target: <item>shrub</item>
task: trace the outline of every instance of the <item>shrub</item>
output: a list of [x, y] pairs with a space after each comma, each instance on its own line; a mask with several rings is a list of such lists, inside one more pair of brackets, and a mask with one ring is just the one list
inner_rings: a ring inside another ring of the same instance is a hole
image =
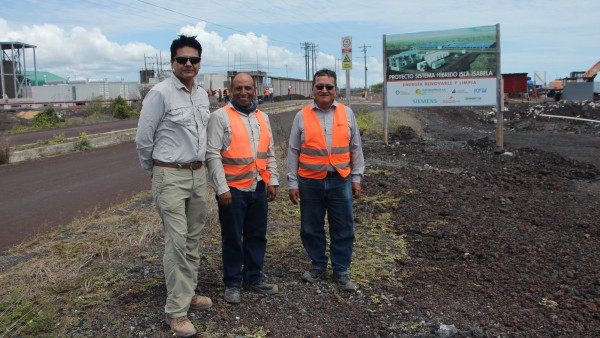
[[35, 129], [53, 128], [57, 126], [61, 122], [53, 106], [49, 106], [41, 112], [36, 115], [33, 120]]
[[130, 118], [132, 114], [132, 110], [131, 109], [125, 100], [120, 96], [116, 97], [111, 103], [110, 107], [113, 117], [123, 119]]
[[93, 149], [86, 133], [85, 132], [81, 132], [77, 141], [75, 144], [75, 150], [78, 151], [85, 151]]

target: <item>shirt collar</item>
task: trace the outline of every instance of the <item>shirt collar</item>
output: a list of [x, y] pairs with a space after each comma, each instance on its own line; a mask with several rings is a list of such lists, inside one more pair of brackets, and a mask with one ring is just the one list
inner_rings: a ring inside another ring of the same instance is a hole
[[[174, 86], [178, 89], [182, 89], [188, 91], [187, 87], [183, 84], [175, 74], [173, 74], [172, 73], [171, 78], [174, 83]], [[195, 79], [192, 88], [192, 92], [194, 92], [196, 90]]]
[[[338, 103], [335, 99], [334, 100], [330, 108], [331, 110], [331, 108], [335, 109], [337, 107]], [[313, 101], [311, 105], [311, 108], [313, 109], [317, 109], [321, 110], [320, 109], [316, 104], [314, 100]]]

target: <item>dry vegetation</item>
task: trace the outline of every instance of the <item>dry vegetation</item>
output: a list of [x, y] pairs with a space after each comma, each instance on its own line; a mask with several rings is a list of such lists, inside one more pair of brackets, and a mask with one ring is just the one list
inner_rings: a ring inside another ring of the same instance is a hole
[[[78, 221], [50, 234], [11, 249], [7, 255], [23, 262], [11, 267], [4, 266], [0, 275], [0, 283], [6, 287], [0, 290], [0, 336], [12, 337], [52, 335], [65, 336], [93, 336], [97, 334], [112, 336], [169, 336], [168, 328], [160, 322], [164, 288], [161, 265], [162, 237], [160, 222], [149, 195], [143, 193], [127, 203]], [[357, 233], [356, 263], [353, 267], [353, 275], [360, 284], [381, 283], [400, 284], [399, 275], [394, 266], [406, 253], [403, 238], [388, 231], [391, 224], [390, 214], [364, 214], [370, 222]], [[267, 261], [274, 265], [282, 257], [295, 257], [297, 265], [286, 267], [290, 272], [289, 279], [297, 280], [307, 264], [298, 235], [299, 210], [290, 204], [285, 190], [280, 190], [278, 198], [271, 206], [271, 215]], [[214, 199], [211, 199], [210, 216], [202, 243], [203, 261], [201, 271], [201, 288], [215, 297], [221, 297], [220, 233]], [[232, 334], [253, 337], [266, 336], [268, 331], [260, 326], [220, 327], [219, 320], [197, 323], [207, 336], [220, 337]], [[128, 322], [136, 311], [137, 301], [144, 303], [151, 302], [154, 307], [152, 316], [154, 323]], [[211, 316], [217, 319], [236, 310], [216, 299], [216, 311], [224, 314]], [[389, 196], [366, 196], [366, 202], [376, 204], [393, 202]], [[123, 305], [115, 306], [115, 302], [133, 303], [131, 309]], [[372, 301], [380, 302], [378, 294]], [[144, 296], [160, 298], [139, 299]]]

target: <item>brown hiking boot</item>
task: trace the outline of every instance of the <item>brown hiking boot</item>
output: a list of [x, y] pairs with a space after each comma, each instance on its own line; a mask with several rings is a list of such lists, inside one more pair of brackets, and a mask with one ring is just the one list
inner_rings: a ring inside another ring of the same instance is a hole
[[187, 317], [187, 316], [178, 317], [176, 318], [172, 318], [166, 315], [165, 320], [175, 335], [179, 337], [189, 337], [197, 334], [197, 330]]
[[212, 301], [209, 297], [197, 295], [193, 295], [190, 305], [190, 309], [195, 310], [205, 310], [209, 308], [213, 305]]

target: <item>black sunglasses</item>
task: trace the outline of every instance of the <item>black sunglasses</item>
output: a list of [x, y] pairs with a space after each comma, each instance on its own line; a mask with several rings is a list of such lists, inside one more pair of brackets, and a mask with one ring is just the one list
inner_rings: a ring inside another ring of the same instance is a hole
[[187, 57], [177, 56], [179, 57], [174, 57], [174, 60], [178, 63], [183, 65], [187, 64], [188, 59], [192, 65], [194, 65], [200, 63], [201, 59], [200, 57]]
[[336, 87], [333, 85], [328, 84], [326, 85], [322, 84], [318, 84], [314, 86], [318, 90], [323, 90], [323, 88], [325, 88], [329, 91], [333, 90]]

